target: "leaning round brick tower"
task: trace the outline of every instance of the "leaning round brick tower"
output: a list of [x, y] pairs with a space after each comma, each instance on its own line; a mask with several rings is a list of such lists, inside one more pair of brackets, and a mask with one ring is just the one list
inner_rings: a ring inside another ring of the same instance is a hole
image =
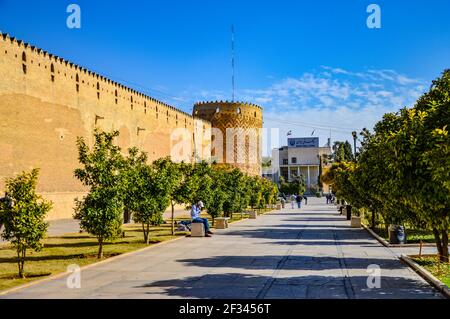
[[211, 157], [219, 163], [226, 163], [238, 168], [251, 175], [261, 175], [262, 147], [262, 138], [263, 112], [260, 106], [253, 104], [241, 102], [216, 101], [214, 102], [199, 102], [194, 105], [193, 116], [211, 122], [212, 130], [211, 136], [212, 146], [212, 152]]

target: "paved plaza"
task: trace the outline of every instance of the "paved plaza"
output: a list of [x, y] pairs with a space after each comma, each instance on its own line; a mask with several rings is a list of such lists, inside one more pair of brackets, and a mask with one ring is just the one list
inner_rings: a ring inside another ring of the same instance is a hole
[[[364, 230], [350, 228], [347, 220], [338, 213], [334, 205], [325, 205], [324, 199], [309, 198], [309, 204], [301, 209], [286, 209], [261, 216], [256, 220], [247, 220], [233, 224], [226, 230], [218, 230], [212, 238], [185, 238], [138, 252], [129, 256], [86, 269], [81, 272], [81, 289], [69, 289], [66, 285], [66, 276], [16, 291], [0, 298], [218, 298], [341, 298], [348, 299], [371, 298], [443, 298], [440, 294], [413, 271], [398, 260], [398, 253], [381, 245]], [[381, 269], [381, 288], [367, 288], [368, 265], [378, 265]]]

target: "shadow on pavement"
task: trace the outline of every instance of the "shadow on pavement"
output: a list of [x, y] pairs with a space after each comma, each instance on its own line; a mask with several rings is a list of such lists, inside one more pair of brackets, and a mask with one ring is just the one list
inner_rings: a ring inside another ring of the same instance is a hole
[[229, 231], [222, 234], [217, 234], [217, 236], [238, 236], [248, 238], [276, 239], [280, 240], [287, 239], [307, 239], [310, 237], [318, 239], [324, 239], [333, 240], [335, 235], [338, 240], [367, 240], [371, 239], [370, 235], [362, 231], [355, 231], [350, 228], [334, 229], [334, 227], [319, 228], [314, 225], [304, 225], [302, 229], [300, 225], [288, 228], [278, 228], [278, 226], [274, 226], [273, 228], [261, 228], [242, 230]]
[[237, 273], [228, 273], [226, 274], [208, 274], [200, 276], [194, 276], [181, 279], [155, 281], [135, 288], [149, 288], [148, 294], [160, 295], [161, 293], [171, 297], [223, 299], [253, 299], [257, 298], [288, 299], [345, 299], [349, 298], [372, 299], [396, 299], [400, 298], [411, 299], [441, 298], [440, 294], [425, 283], [400, 277], [381, 277], [381, 288], [367, 288], [367, 276], [357, 276], [351, 278], [351, 285], [346, 285], [343, 277], [309, 275], [305, 276], [274, 278], [266, 276], [241, 274]]
[[[285, 245], [292, 245], [292, 246], [296, 245], [321, 246], [335, 246], [336, 242], [335, 241], [327, 240], [296, 240], [294, 241], [284, 241], [270, 242], [260, 243], [263, 244], [267, 244], [274, 245], [272, 244]], [[342, 241], [338, 243], [340, 244], [338, 245], [357, 245], [355, 246], [366, 245], [363, 247], [379, 247], [379, 244], [373, 242], [367, 241]]]
[[296, 255], [286, 256], [269, 255], [267, 256], [226, 256], [192, 259], [182, 259], [176, 261], [195, 267], [231, 268], [250, 269], [268, 269], [299, 270], [330, 270], [341, 269], [341, 263], [345, 262], [345, 268], [350, 269], [357, 269], [366, 270], [369, 265], [375, 264], [379, 265], [382, 269], [405, 269], [409, 268], [395, 259], [371, 258], [345, 258], [345, 261], [337, 257], [319, 256], [300, 256]]

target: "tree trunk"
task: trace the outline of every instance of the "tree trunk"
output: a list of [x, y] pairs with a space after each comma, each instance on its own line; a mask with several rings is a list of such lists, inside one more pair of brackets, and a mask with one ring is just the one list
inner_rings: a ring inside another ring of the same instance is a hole
[[449, 259], [448, 242], [449, 242], [447, 230], [445, 228], [442, 232], [442, 243], [441, 241], [442, 249], [442, 254], [440, 258], [441, 262], [448, 263], [449, 263]]
[[23, 278], [25, 278], [24, 266], [26, 258], [26, 247], [23, 248], [22, 259], [22, 263], [21, 267], [22, 267]]
[[103, 257], [103, 238], [101, 237], [99, 238], [98, 239], [99, 246], [98, 255], [98, 259], [102, 259]]
[[18, 265], [19, 277], [21, 278], [25, 278], [24, 269], [24, 268], [25, 248], [20, 247], [20, 248], [17, 249]]
[[172, 218], [171, 227], [171, 233], [173, 237], [175, 233], [174, 216], [174, 204], [172, 201], [171, 206], [171, 220]]
[[146, 243], [148, 246], [149, 242], [149, 232], [150, 226], [148, 223], [146, 226]]
[[142, 230], [144, 238], [144, 242], [146, 242], [146, 238], [145, 227], [144, 223], [140, 224], [142, 225]]
[[376, 227], [376, 222], [375, 213], [376, 212], [372, 211], [372, 221], [371, 225], [372, 223], [371, 228], [374, 232]]
[[128, 208], [125, 208], [124, 210], [123, 223], [125, 224], [129, 223], [129, 212]]
[[433, 232], [435, 239], [437, 249], [439, 257], [440, 261], [443, 255], [443, 249], [439, 230], [435, 228], [433, 228]]
[[20, 278], [22, 278], [22, 274], [23, 276], [22, 272], [20, 260], [20, 250], [21, 249], [17, 248], [17, 263], [19, 275]]

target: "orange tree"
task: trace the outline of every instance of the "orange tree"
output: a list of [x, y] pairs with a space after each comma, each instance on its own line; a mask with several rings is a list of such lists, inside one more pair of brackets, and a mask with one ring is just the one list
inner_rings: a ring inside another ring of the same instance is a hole
[[399, 115], [402, 122], [401, 128], [395, 132], [392, 132], [387, 144], [389, 148], [389, 169], [392, 173], [392, 193], [398, 197], [401, 202], [417, 214], [417, 218], [428, 226], [433, 231], [441, 261], [449, 263], [448, 242], [448, 237], [450, 222], [450, 176], [449, 169], [450, 141], [448, 129], [450, 122], [450, 70], [445, 70], [441, 77], [434, 81], [428, 93], [424, 94], [417, 102], [413, 109], [403, 109]]
[[270, 206], [276, 202], [278, 194], [278, 188], [276, 184], [269, 180], [264, 178], [260, 180], [262, 187], [262, 197], [264, 201], [264, 204]]
[[258, 176], [252, 176], [254, 177], [249, 177], [248, 182], [248, 189], [247, 187], [249, 194], [249, 204], [252, 209], [259, 207], [259, 205], [262, 199], [263, 195], [263, 190], [262, 179]]
[[75, 208], [74, 219], [80, 220], [80, 227], [97, 238], [99, 247], [98, 254], [99, 259], [103, 257], [103, 245], [105, 241], [117, 238], [121, 232], [122, 220], [122, 214], [124, 210], [124, 176], [122, 173], [126, 162], [121, 153], [121, 149], [114, 144], [114, 139], [119, 136], [119, 132], [115, 131], [111, 133], [101, 132], [96, 130], [94, 134], [95, 143], [90, 149], [84, 138], [78, 137], [77, 142], [79, 157], [79, 161], [82, 167], [75, 170], [74, 174], [85, 186], [89, 187], [89, 193], [81, 200], [77, 199]]
[[1, 237], [11, 242], [12, 246], [16, 248], [19, 277], [25, 278], [24, 266], [25, 262], [27, 249], [32, 249], [36, 251], [40, 251], [43, 245], [41, 241], [45, 236], [48, 225], [45, 221], [46, 214], [52, 208], [52, 203], [43, 199], [42, 197], [36, 194], [36, 189], [39, 169], [34, 169], [29, 173], [24, 172], [16, 177], [12, 178], [6, 180], [6, 191], [8, 195], [8, 200], [0, 202], [0, 219], [3, 223], [4, 227]]

